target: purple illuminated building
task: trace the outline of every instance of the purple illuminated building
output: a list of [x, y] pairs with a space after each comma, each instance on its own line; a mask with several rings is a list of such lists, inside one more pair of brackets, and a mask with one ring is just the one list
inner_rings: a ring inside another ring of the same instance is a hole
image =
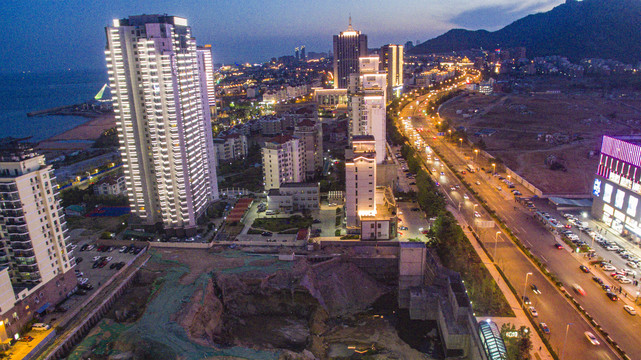
[[636, 243], [641, 240], [641, 228], [638, 224], [641, 220], [641, 210], [639, 202], [641, 195], [641, 136], [604, 136], [601, 150], [600, 159], [592, 190], [593, 203], [592, 208], [592, 214], [594, 218], [602, 222], [607, 226]]

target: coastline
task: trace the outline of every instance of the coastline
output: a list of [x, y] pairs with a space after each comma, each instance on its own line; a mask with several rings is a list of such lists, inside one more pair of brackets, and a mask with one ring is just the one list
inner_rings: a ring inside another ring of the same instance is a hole
[[53, 152], [83, 150], [92, 146], [94, 141], [99, 138], [104, 131], [116, 126], [115, 116], [113, 112], [107, 114], [102, 114], [96, 117], [88, 117], [88, 121], [60, 134], [48, 138], [39, 142], [36, 148], [43, 151], [55, 151]]

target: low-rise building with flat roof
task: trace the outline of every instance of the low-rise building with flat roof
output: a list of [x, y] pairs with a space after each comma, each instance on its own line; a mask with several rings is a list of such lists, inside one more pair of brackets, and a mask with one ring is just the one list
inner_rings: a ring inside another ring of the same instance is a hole
[[306, 210], [315, 210], [320, 208], [320, 189], [318, 183], [283, 183], [279, 189], [271, 189], [268, 193], [268, 209], [270, 210], [286, 212]]

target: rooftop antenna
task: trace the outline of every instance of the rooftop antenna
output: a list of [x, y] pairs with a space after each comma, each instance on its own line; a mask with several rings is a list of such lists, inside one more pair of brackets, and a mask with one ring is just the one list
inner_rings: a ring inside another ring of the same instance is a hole
[[349, 21], [348, 30], [353, 30], [352, 23], [351, 12], [349, 15]]

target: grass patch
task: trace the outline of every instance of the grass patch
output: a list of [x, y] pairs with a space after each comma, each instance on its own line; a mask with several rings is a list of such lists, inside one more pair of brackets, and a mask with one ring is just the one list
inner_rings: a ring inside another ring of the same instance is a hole
[[294, 229], [307, 228], [311, 226], [313, 222], [313, 218], [309, 217], [303, 217], [299, 215], [295, 215], [288, 218], [260, 218], [256, 219], [252, 225], [253, 228], [263, 229], [268, 231], [275, 232], [280, 232], [285, 230]]

